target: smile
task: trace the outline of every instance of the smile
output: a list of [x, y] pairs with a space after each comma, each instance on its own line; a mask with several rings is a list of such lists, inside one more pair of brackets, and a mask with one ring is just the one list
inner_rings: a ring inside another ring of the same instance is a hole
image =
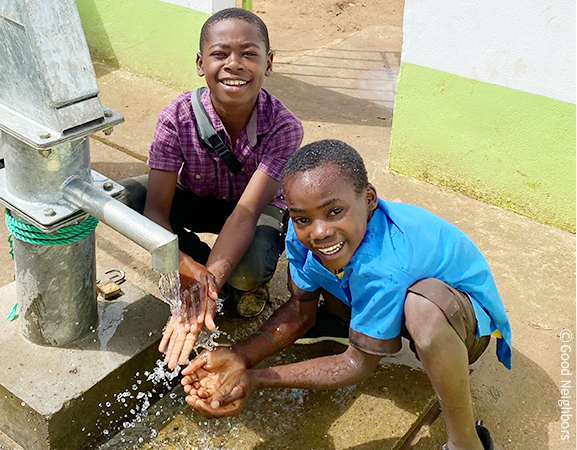
[[344, 241], [341, 242], [336, 244], [332, 246], [325, 248], [317, 248], [318, 252], [324, 255], [330, 256], [336, 253], [343, 247], [344, 243]]
[[222, 83], [229, 86], [243, 86], [247, 84], [247, 82], [246, 81], [238, 80], [222, 80], [221, 83]]

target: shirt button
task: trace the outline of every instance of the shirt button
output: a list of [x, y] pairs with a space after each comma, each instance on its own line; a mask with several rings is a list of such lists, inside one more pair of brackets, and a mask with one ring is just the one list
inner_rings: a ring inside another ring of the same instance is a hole
[[200, 179], [201, 177], [202, 176], [198, 174], [194, 177], [196, 177], [196, 179]]

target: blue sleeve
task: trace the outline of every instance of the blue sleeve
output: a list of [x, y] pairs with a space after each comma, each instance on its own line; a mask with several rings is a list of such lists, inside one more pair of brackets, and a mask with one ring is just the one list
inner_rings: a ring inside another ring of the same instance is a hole
[[397, 267], [389, 265], [383, 266], [382, 262], [378, 263], [374, 260], [365, 262], [359, 268], [358, 273], [351, 282], [350, 289], [352, 297], [352, 317], [350, 326], [353, 330], [377, 339], [391, 339], [397, 337], [400, 333], [403, 320], [405, 298], [408, 287], [416, 281], [407, 273]]

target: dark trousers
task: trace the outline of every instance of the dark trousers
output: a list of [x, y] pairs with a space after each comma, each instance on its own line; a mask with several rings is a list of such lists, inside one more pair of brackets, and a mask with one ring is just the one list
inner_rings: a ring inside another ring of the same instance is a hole
[[[212, 249], [194, 233], [220, 233], [224, 224], [236, 206], [236, 202], [226, 202], [214, 198], [198, 196], [178, 184], [174, 196], [169, 219], [173, 232], [179, 236], [179, 249], [190, 256], [197, 262], [205, 265]], [[252, 243], [227, 282], [236, 289], [243, 291], [250, 291], [269, 281], [274, 274], [278, 260], [284, 249], [284, 237], [283, 226], [284, 210], [268, 204], [258, 221]], [[146, 201], [148, 174], [120, 181], [125, 188], [123, 202], [129, 207], [142, 214]]]

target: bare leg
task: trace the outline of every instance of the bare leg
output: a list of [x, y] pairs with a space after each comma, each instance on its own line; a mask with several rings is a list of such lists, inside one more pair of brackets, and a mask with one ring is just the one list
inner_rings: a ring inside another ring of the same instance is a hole
[[420, 359], [438, 397], [442, 408], [447, 428], [449, 450], [483, 450], [483, 446], [476, 433], [470, 391], [467, 349], [440, 309], [430, 301], [414, 293], [408, 293], [405, 302], [405, 323], [408, 331], [414, 341]]

